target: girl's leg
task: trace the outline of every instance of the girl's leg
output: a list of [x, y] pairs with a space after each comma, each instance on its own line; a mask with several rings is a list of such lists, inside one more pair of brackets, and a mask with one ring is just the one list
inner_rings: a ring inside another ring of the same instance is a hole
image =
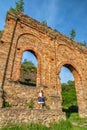
[[40, 109], [42, 109], [43, 105], [44, 104], [40, 103]]

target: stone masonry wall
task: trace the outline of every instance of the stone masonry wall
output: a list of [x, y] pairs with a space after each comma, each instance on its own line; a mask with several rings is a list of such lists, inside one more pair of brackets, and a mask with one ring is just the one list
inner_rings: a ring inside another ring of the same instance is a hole
[[60, 103], [61, 105], [61, 100], [59, 96], [53, 95], [55, 91], [54, 92], [52, 88], [50, 88], [50, 89], [46, 87], [35, 87], [22, 85], [18, 83], [10, 82], [9, 83], [8, 82], [4, 88], [4, 93], [5, 101], [8, 102], [11, 107], [18, 108], [29, 108], [30, 101], [32, 101], [34, 103], [32, 107], [35, 109], [39, 109], [38, 100], [38, 95], [39, 91], [43, 89], [44, 93], [45, 98], [46, 97], [44, 109], [57, 109], [61, 111], [62, 113], [62, 109]]
[[44, 124], [48, 126], [52, 123], [55, 122], [57, 122], [61, 120], [65, 120], [66, 119], [65, 116], [64, 112], [62, 115], [61, 112], [62, 111], [54, 110], [46, 110], [30, 109], [18, 109], [14, 108], [16, 109], [11, 108], [7, 108], [5, 109], [0, 109], [0, 127], [4, 126], [10, 123], [11, 124], [16, 124], [20, 123], [18, 124], [29, 123], [33, 123], [31, 122], [35, 123], [39, 123]]
[[[0, 87], [1, 85], [0, 92], [0, 106], [2, 106], [2, 101], [3, 101], [2, 97], [4, 91], [4, 99], [11, 104], [12, 107], [16, 108], [28, 108], [28, 103], [32, 98], [33, 97], [34, 98], [34, 102], [35, 104], [34, 109], [38, 109], [37, 100], [37, 94], [40, 89], [43, 88], [46, 96], [47, 97], [46, 104], [49, 106], [50, 110], [59, 110], [54, 114], [63, 114], [62, 109], [62, 97], [61, 92], [62, 90], [61, 85], [61, 81], [59, 75], [60, 72], [62, 67], [63, 66], [67, 67], [72, 73], [74, 77], [75, 82], [75, 86], [77, 99], [79, 111], [79, 115], [82, 117], [87, 117], [87, 48], [72, 40], [56, 31], [57, 30], [53, 30], [49, 27], [47, 27], [43, 25], [35, 20], [23, 14], [16, 15], [12, 13], [8, 13], [6, 19], [6, 23], [3, 34], [0, 40]], [[37, 58], [38, 63], [37, 72], [37, 84], [35, 88], [24, 86], [18, 84], [18, 81], [20, 77], [20, 71], [22, 59], [22, 56], [24, 51], [31, 51]], [[50, 111], [47, 110], [48, 114]], [[10, 111], [7, 108], [8, 112]]]

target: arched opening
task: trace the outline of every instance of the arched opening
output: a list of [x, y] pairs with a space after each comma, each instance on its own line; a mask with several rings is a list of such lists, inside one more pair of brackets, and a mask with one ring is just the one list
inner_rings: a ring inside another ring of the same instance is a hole
[[62, 98], [62, 108], [64, 112], [66, 112], [67, 117], [71, 117], [69, 116], [73, 113], [78, 113], [78, 108], [77, 97], [76, 90], [76, 86], [75, 86], [78, 79], [78, 75], [75, 69], [72, 65], [68, 64], [66, 64], [62, 66], [61, 71], [59, 77], [60, 75], [60, 79], [62, 91], [61, 90]]
[[18, 81], [22, 84], [30, 86], [36, 86], [37, 82], [37, 58], [34, 52], [30, 50], [31, 51], [24, 51], [22, 55], [21, 67], [20, 72], [20, 81]]

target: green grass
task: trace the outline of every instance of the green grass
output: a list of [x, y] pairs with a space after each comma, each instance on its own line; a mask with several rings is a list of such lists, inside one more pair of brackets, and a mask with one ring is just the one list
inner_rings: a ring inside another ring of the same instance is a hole
[[84, 127], [86, 127], [87, 130], [87, 118], [80, 118], [78, 114], [79, 113], [72, 113], [70, 117], [68, 119], [71, 123], [77, 126]]
[[61, 120], [63, 121], [58, 122], [60, 123], [55, 123], [51, 124], [50, 129], [48, 130], [72, 130], [73, 127], [71, 123], [69, 122], [71, 121], [66, 120], [68, 121]]
[[72, 113], [70, 117], [66, 120], [62, 120], [58, 122], [51, 123], [50, 126], [51, 127], [48, 127], [45, 125], [31, 123], [27, 124], [20, 124], [8, 125], [4, 127], [1, 129], [0, 130], [87, 130], [87, 119], [83, 119], [79, 117], [78, 113]]
[[29, 123], [31, 124], [22, 124], [18, 125], [18, 124], [6, 126], [1, 129], [0, 130], [49, 130], [45, 125], [37, 124]]

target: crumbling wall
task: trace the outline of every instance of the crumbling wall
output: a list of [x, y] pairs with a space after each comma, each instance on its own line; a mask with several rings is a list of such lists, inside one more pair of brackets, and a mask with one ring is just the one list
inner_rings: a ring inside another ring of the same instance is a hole
[[[55, 104], [54, 108], [62, 111], [62, 98], [61, 91], [62, 91], [60, 78], [59, 76], [62, 66], [66, 66], [72, 73], [74, 77], [77, 99], [79, 109], [79, 113], [81, 117], [87, 117], [87, 86], [86, 88], [87, 82], [87, 50], [84, 46], [80, 45], [74, 41], [56, 31], [57, 30], [53, 30], [50, 28], [45, 26], [33, 19], [25, 15], [21, 14], [17, 16], [17, 15], [11, 13], [7, 13], [6, 23], [2, 37], [0, 40], [0, 73], [1, 97], [0, 101], [2, 105], [2, 94], [4, 91], [5, 100], [12, 104], [12, 106], [13, 106], [17, 107], [22, 105], [19, 104], [25, 105], [28, 99], [30, 100], [30, 94], [32, 98], [32, 93], [37, 94], [37, 90], [39, 90], [41, 85], [42, 87], [44, 86], [48, 88], [44, 91], [46, 91], [46, 95], [48, 96], [49, 102], [47, 103], [51, 108], [51, 101], [55, 102], [55, 99], [58, 99], [57, 105]], [[38, 61], [37, 74], [37, 83], [36, 88], [29, 89], [31, 88], [21, 86], [17, 84], [12, 83], [12, 84], [9, 82], [18, 82], [18, 81], [20, 77], [20, 72], [22, 57], [23, 52], [27, 50], [28, 51], [33, 51], [36, 56]]]

